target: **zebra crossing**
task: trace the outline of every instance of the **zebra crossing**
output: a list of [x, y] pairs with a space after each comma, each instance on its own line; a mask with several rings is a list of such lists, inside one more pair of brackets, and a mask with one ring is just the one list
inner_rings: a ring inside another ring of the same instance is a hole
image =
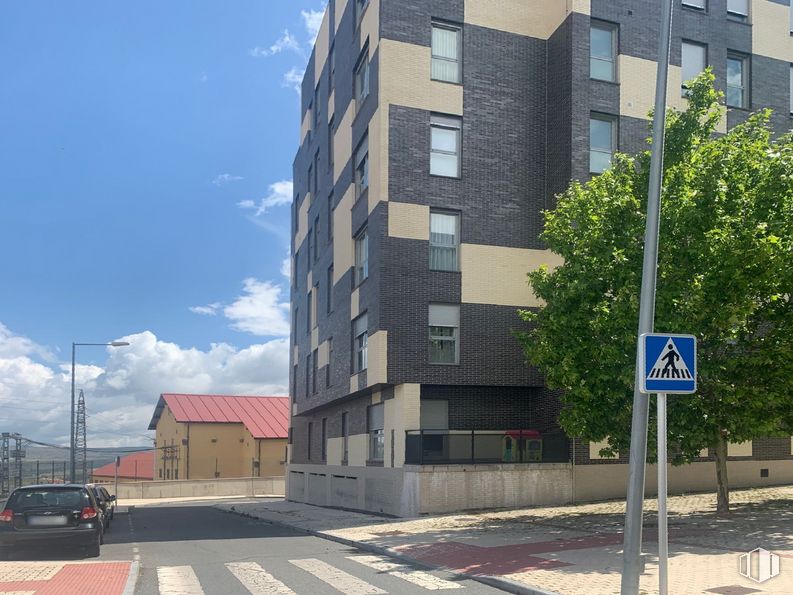
[[[376, 595], [389, 593], [384, 586], [372, 584], [384, 575], [409, 583], [412, 587], [430, 591], [462, 589], [463, 585], [394, 561], [382, 556], [370, 555], [356, 555], [344, 557], [364, 569], [377, 571], [366, 580], [318, 558], [304, 558], [287, 560], [290, 566], [319, 580], [328, 587], [321, 592], [338, 592], [348, 595]], [[266, 569], [259, 563], [250, 561], [240, 562], [230, 562], [223, 565], [228, 572], [229, 579], [252, 595], [300, 595], [300, 590], [295, 590], [287, 584], [290, 580], [302, 584], [305, 577], [298, 577], [280, 570]], [[204, 595], [205, 591], [197, 574], [191, 566], [159, 566], [156, 570], [158, 588], [160, 595]]]

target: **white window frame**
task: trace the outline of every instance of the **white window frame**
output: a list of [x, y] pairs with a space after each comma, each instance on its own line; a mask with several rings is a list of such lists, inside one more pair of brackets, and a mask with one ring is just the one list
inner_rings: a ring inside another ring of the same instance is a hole
[[[590, 26], [590, 78], [608, 82], [617, 82], [617, 65], [618, 43], [618, 25], [602, 21], [592, 20]], [[592, 30], [608, 31], [611, 36], [611, 59], [607, 60], [601, 57], [597, 57], [592, 54], [591, 39]], [[611, 78], [602, 78], [594, 76], [592, 67], [593, 61], [606, 62], [611, 63]]]
[[368, 135], [359, 144], [355, 152], [355, 159], [354, 163], [355, 167], [354, 173], [355, 191], [356, 199], [361, 196], [363, 192], [367, 190], [369, 186], [369, 166], [368, 143]]
[[[461, 178], [462, 129], [462, 118], [457, 116], [438, 114], [431, 114], [430, 125], [431, 130], [430, 139], [430, 175], [442, 177]], [[443, 130], [455, 132], [456, 140], [456, 147], [455, 151], [447, 151], [433, 148], [432, 143], [432, 138], [434, 130]], [[450, 175], [443, 173], [433, 172], [433, 155], [452, 156], [456, 157], [456, 171], [455, 175]]]
[[[459, 265], [460, 241], [460, 213], [456, 212], [448, 211], [437, 209], [430, 209], [430, 232], [429, 236], [430, 262], [430, 270], [458, 272], [460, 268]], [[452, 246], [433, 242], [433, 229], [432, 227], [433, 215], [452, 217], [455, 219], [455, 230], [454, 243]], [[454, 250], [454, 263], [453, 268], [439, 268], [433, 267], [433, 260], [432, 256], [433, 250], [448, 250], [450, 249]]]
[[361, 106], [370, 93], [370, 72], [369, 47], [367, 42], [360, 55], [355, 65], [354, 72], [354, 97], [356, 101], [356, 112]]
[[[458, 25], [456, 25], [442, 22], [432, 21], [432, 30], [434, 39], [434, 29], [440, 29], [456, 33], [457, 53], [458, 58], [454, 60], [434, 53], [434, 46], [431, 38], [431, 79], [433, 80], [455, 84], [462, 84], [462, 28]], [[432, 65], [437, 62], [441, 62], [447, 64], [455, 64], [456, 68], [454, 80], [434, 75], [435, 70]]]
[[[618, 118], [612, 115], [593, 112], [590, 115], [590, 134], [589, 157], [590, 155], [589, 169], [591, 174], [600, 174], [606, 170], [596, 171], [593, 167], [592, 153], [604, 154], [608, 153], [609, 157], [609, 164], [611, 164], [615, 153], [617, 152], [618, 142]], [[591, 133], [591, 124], [592, 120], [609, 122], [611, 126], [611, 144], [610, 151], [604, 151], [602, 147], [597, 148], [593, 147], [593, 141]]]
[[[428, 335], [429, 339], [428, 350], [428, 363], [435, 365], [458, 365], [460, 354], [460, 343], [459, 339], [460, 329], [460, 308], [459, 304], [447, 304], [433, 303], [429, 305], [428, 326]], [[450, 343], [454, 351], [454, 361], [433, 361], [431, 344], [436, 341]], [[434, 332], [437, 329], [452, 329], [451, 335]]]
[[352, 321], [353, 335], [353, 374], [357, 374], [367, 369], [368, 365], [368, 316], [365, 312]]
[[354, 243], [354, 273], [355, 287], [360, 286], [368, 277], [369, 270], [368, 265], [368, 228], [365, 228], [355, 236]]
[[[749, 92], [750, 70], [750, 62], [749, 57], [744, 54], [737, 53], [728, 51], [727, 61], [734, 60], [741, 63], [741, 85], [738, 87], [729, 84], [729, 78], [727, 81], [727, 92], [725, 95], [725, 100], [728, 107], [743, 109], [749, 109], [750, 105]], [[740, 89], [741, 97], [740, 106], [729, 102], [729, 89]]]

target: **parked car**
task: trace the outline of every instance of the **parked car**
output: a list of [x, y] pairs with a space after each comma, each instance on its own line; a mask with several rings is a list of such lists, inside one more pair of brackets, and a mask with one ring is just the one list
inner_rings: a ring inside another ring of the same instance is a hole
[[18, 488], [10, 494], [0, 514], [0, 559], [6, 559], [10, 552], [27, 547], [62, 546], [70, 549], [81, 548], [89, 558], [99, 556], [103, 537], [102, 513], [101, 508], [91, 490], [83, 485], [63, 484], [59, 485], [37, 485]]
[[109, 529], [111, 522], [114, 518], [114, 514], [116, 506], [116, 495], [110, 495], [106, 488], [100, 485], [94, 484], [88, 484], [85, 486], [92, 491], [97, 502], [102, 510], [103, 524], [105, 530]]

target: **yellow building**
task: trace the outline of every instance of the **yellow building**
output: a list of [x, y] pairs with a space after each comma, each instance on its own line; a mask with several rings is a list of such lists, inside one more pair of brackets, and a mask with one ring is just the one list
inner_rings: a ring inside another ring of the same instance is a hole
[[154, 466], [154, 480], [284, 476], [285, 472], [286, 449], [288, 432], [289, 398], [282, 397], [177, 394], [163, 393], [160, 397], [149, 426], [149, 430], [156, 430], [156, 450]]

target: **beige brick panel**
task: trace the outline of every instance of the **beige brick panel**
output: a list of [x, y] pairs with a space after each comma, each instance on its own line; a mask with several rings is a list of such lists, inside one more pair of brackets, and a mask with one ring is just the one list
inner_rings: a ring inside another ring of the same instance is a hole
[[335, 112], [335, 89], [329, 94], [328, 105], [328, 122], [334, 116]]
[[547, 40], [551, 35], [564, 21], [571, 12], [590, 14], [590, 0], [466, 0], [464, 22], [479, 26]]
[[327, 465], [342, 465], [343, 447], [343, 438], [339, 437], [337, 438], [330, 438], [327, 440], [326, 457], [326, 461]]
[[295, 236], [295, 251], [297, 251], [305, 239], [308, 231], [308, 212], [311, 202], [311, 194], [307, 193], [303, 199], [298, 211], [298, 227]]
[[767, 0], [753, 0], [751, 5], [752, 39], [752, 53], [788, 62], [793, 62], [793, 39], [789, 31], [789, 13], [790, 7]]
[[[306, 286], [309, 290], [313, 288], [313, 272], [310, 268], [306, 276]], [[313, 303], [312, 306], [312, 321], [314, 320], [314, 316]]]
[[297, 344], [296, 343], [293, 347], [293, 362], [297, 363], [299, 360], [299, 348]]
[[355, 374], [350, 377], [350, 384], [349, 393], [351, 394], [357, 392], [359, 389], [359, 374]]
[[376, 391], [372, 393], [371, 398], [371, 404], [374, 405], [378, 404], [382, 402], [382, 395], [380, 391]]
[[752, 456], [752, 441], [748, 441], [740, 443], [728, 443], [728, 456], [733, 456], [737, 457], [742, 456]]
[[379, 28], [380, 0], [370, 0], [365, 10], [361, 20], [360, 29], [360, 48], [362, 49], [368, 38], [369, 41], [369, 56], [373, 55], [374, 51], [377, 47], [379, 39]]
[[335, 29], [338, 30], [347, 5], [348, 0], [336, 0], [335, 5]]
[[334, 134], [334, 183], [336, 183], [352, 155], [352, 123], [354, 116], [354, 103], [352, 100], [348, 105], [347, 109], [341, 121], [337, 123], [337, 128]]
[[348, 462], [349, 466], [365, 466], [368, 455], [368, 434], [357, 434], [349, 436], [348, 441]]
[[387, 382], [387, 351], [388, 335], [387, 331], [378, 331], [368, 337], [368, 354], [367, 381], [369, 386]]
[[334, 228], [333, 241], [334, 270], [333, 283], [338, 283], [341, 278], [353, 265], [353, 249], [351, 211], [354, 201], [354, 187], [350, 185], [334, 211], [333, 218], [333, 224]]
[[394, 387], [394, 398], [384, 401], [384, 430], [386, 436], [384, 458], [386, 466], [390, 466], [391, 456], [391, 442], [390, 437], [392, 429], [394, 432], [394, 467], [400, 467], [404, 466], [405, 444], [405, 431], [419, 429], [420, 425], [420, 384], [402, 384]]
[[589, 457], [591, 460], [595, 460], [608, 459], [600, 455], [600, 450], [609, 447], [607, 439], [599, 442], [589, 442]]
[[318, 368], [326, 367], [329, 363], [329, 345], [328, 341], [323, 341], [325, 342], [320, 343], [318, 349]]
[[319, 334], [318, 333], [319, 329], [318, 327], [314, 327], [311, 332], [311, 348], [313, 353], [313, 350], [318, 349], [319, 344], [318, 339]]
[[512, 248], [474, 244], [462, 244], [460, 258], [462, 278], [462, 302], [469, 303], [492, 304], [514, 306], [542, 306], [541, 301], [531, 291], [528, 284], [527, 273], [538, 269], [541, 265], [546, 264], [552, 269], [562, 263], [561, 257], [549, 251]]
[[[618, 68], [620, 87], [620, 115], [647, 120], [655, 102], [655, 86], [657, 66], [657, 62], [626, 55], [621, 53], [618, 57]], [[667, 89], [667, 106], [680, 110], [686, 110], [688, 102], [681, 94], [682, 80], [682, 69], [678, 66], [670, 65]], [[726, 118], [724, 116], [717, 127], [718, 132], [726, 133]]]
[[351, 292], [351, 314], [350, 319], [353, 320], [358, 317], [360, 313], [359, 300], [359, 289], [357, 288]]
[[430, 210], [428, 206], [397, 202], [390, 201], [388, 205], [388, 236], [393, 237], [429, 241], [430, 216]]
[[370, 214], [379, 202], [388, 200], [388, 140], [389, 136], [388, 125], [388, 110], [386, 106], [386, 109], [378, 109], [373, 116], [368, 127], [369, 173], [368, 208]]
[[301, 145], [305, 140], [307, 136], [311, 129], [312, 115], [311, 110], [306, 110], [306, 112], [301, 123], [300, 140]]
[[315, 88], [318, 83], [322, 75], [322, 71], [327, 61], [329, 49], [329, 10], [326, 8], [320, 28], [317, 37], [315, 45], [315, 78], [314, 82]]
[[[380, 78], [380, 95], [382, 107], [391, 104], [432, 111], [458, 115], [463, 115], [463, 86], [432, 81], [430, 77], [431, 57], [431, 47], [385, 39], [381, 42], [380, 53], [380, 73], [390, 73]], [[410, 80], [410, 85], [404, 82]]]

